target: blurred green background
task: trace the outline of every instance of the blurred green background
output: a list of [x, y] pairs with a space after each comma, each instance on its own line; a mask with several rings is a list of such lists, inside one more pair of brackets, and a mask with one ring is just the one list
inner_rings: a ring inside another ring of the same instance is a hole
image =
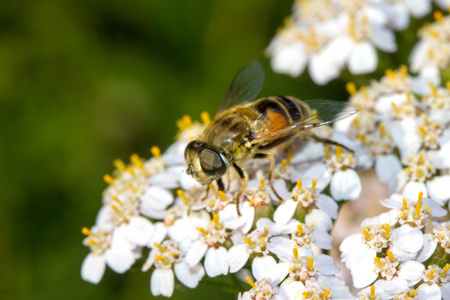
[[[347, 99], [343, 81], [336, 80], [324, 87], [315, 86], [306, 74], [296, 79], [272, 73], [264, 51], [285, 17], [291, 13], [292, 0], [209, 1], [205, 0], [176, 1], [152, 0], [107, 1], [91, 0], [41, 0], [37, 1], [3, 1], [0, 5], [0, 187], [1, 193], [0, 224], [0, 299], [113, 299], [152, 298], [149, 288], [150, 273], [141, 273], [138, 267], [121, 276], [108, 269], [100, 284], [94, 285], [80, 279], [80, 266], [89, 249], [82, 246], [81, 227], [93, 225], [101, 202], [101, 193], [105, 186], [102, 176], [112, 171], [112, 161], [116, 158], [127, 160], [133, 152], [148, 158], [150, 146], [157, 145], [164, 149], [172, 142], [177, 130], [174, 122], [186, 113], [197, 119], [204, 109], [213, 116], [233, 77], [241, 67], [253, 60], [261, 60], [266, 70], [266, 84], [261, 95], [293, 95], [303, 99], [312, 98]], [[195, 290], [177, 289], [174, 296], [180, 299], [214, 295], [217, 299], [235, 299], [236, 295], [219, 292], [213, 288], [203, 287]], [[407, 56], [385, 56], [387, 61], [407, 62]]]

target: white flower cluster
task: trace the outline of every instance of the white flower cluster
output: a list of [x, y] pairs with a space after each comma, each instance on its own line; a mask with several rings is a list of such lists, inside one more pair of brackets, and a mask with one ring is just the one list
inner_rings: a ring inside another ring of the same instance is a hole
[[[251, 161], [245, 166], [250, 177], [239, 203], [241, 215], [238, 216], [234, 198], [241, 186], [239, 176], [231, 171], [224, 176], [225, 190], [219, 190], [217, 185], [202, 186], [185, 173], [184, 150], [188, 142], [202, 131], [203, 125], [193, 123], [185, 116], [178, 124], [181, 129], [176, 142], [162, 155], [157, 147], [152, 148], [153, 157], [146, 161], [133, 154], [130, 165], [115, 161], [116, 169], [112, 176], [107, 174], [104, 179], [109, 185], [103, 195], [103, 206], [92, 229], [83, 228], [83, 233], [87, 236], [83, 243], [91, 249], [82, 266], [82, 278], [95, 284], [101, 280], [106, 265], [120, 274], [128, 270], [143, 256], [147, 247], [150, 251], [142, 267], [143, 271], [152, 270], [151, 281], [151, 294], [170, 297], [174, 290], [175, 277], [188, 288], [195, 288], [204, 276], [214, 277], [231, 273], [242, 273], [249, 270], [256, 283], [248, 279], [253, 289], [243, 294], [243, 300], [262, 292], [268, 300], [267, 293], [276, 294], [283, 299], [294, 299], [298, 293], [306, 295], [328, 295], [345, 299], [353, 297], [342, 280], [334, 276], [339, 270], [330, 256], [320, 254], [320, 249], [332, 250], [330, 231], [337, 216], [340, 200], [356, 200], [361, 192], [361, 183], [355, 170], [356, 158], [339, 146], [326, 147], [322, 144], [303, 138], [301, 148], [290, 144], [275, 153], [278, 162], [274, 172], [274, 189], [284, 200], [278, 200], [264, 175], [269, 167], [262, 161]], [[315, 133], [330, 136], [332, 132], [329, 127]], [[207, 115], [202, 115], [205, 123], [209, 122]], [[323, 192], [328, 188], [332, 197]]]
[[[296, 77], [303, 73], [304, 69], [308, 66], [310, 76], [315, 83], [322, 85], [339, 76], [341, 71], [347, 66], [350, 72], [355, 75], [369, 73], [376, 70], [378, 63], [377, 49], [386, 52], [395, 52], [397, 48], [394, 31], [403, 30], [409, 26], [410, 16], [420, 18], [431, 12], [431, 0], [296, 0], [294, 4], [292, 16], [287, 18], [284, 26], [278, 32], [266, 50], [267, 55], [271, 57], [271, 64], [274, 71]], [[428, 66], [428, 61], [417, 57], [418, 68]], [[428, 54], [421, 54], [429, 46], [430, 42], [425, 42], [416, 55], [423, 56]], [[441, 6], [445, 6], [448, 0], [438, 1]]]
[[[351, 271], [355, 288], [365, 288], [373, 283], [373, 290], [380, 299], [442, 299], [450, 299], [450, 284], [448, 284], [450, 264], [445, 255], [448, 251], [449, 223], [442, 223], [437, 218], [446, 216], [450, 197], [450, 109], [450, 90], [429, 84], [430, 92], [422, 95], [412, 93], [419, 79], [410, 77], [403, 66], [399, 71], [387, 71], [385, 76], [378, 82], [373, 81], [369, 86], [361, 87], [358, 92], [353, 84], [346, 85], [351, 95], [350, 102], [361, 108], [359, 114], [350, 119], [336, 124], [338, 129], [359, 140], [354, 146], [360, 158], [361, 166], [368, 167], [374, 165], [379, 179], [388, 184], [391, 197], [380, 202], [391, 210], [376, 217], [367, 219], [361, 224], [362, 232], [347, 237], [340, 246], [342, 260]], [[368, 287], [362, 293], [368, 293]]]

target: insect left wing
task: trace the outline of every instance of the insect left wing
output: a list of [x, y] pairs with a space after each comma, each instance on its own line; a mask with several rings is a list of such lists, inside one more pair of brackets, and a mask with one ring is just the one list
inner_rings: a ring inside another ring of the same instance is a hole
[[[351, 105], [345, 102], [326, 100], [308, 100], [303, 102], [309, 106], [310, 110], [310, 114], [301, 118], [300, 120], [291, 123], [285, 118], [272, 118], [272, 121], [269, 120], [267, 125], [254, 134], [254, 139], [253, 141], [255, 144], [270, 140], [276, 140], [295, 134], [299, 131], [321, 126], [344, 119], [358, 112], [358, 109]], [[271, 114], [275, 115], [278, 113], [276, 109], [283, 109], [280, 107], [272, 110]]]
[[261, 63], [257, 62], [252, 62], [241, 69], [234, 78], [226, 94], [218, 111], [219, 113], [229, 108], [241, 103], [251, 101], [255, 99], [262, 89], [265, 77], [264, 71]]

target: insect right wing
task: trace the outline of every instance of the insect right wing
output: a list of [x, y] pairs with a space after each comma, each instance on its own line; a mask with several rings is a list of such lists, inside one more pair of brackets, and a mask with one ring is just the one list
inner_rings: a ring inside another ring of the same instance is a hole
[[[310, 109], [309, 115], [302, 116], [298, 121], [290, 122], [286, 117], [276, 116], [282, 114], [281, 110], [282, 106], [272, 109], [269, 113], [269, 121], [266, 121], [266, 126], [255, 132], [253, 143], [257, 144], [267, 142], [265, 141], [277, 140], [287, 136], [294, 135], [300, 131], [329, 124], [346, 118], [358, 112], [358, 109], [346, 102], [326, 100], [308, 100], [302, 102], [308, 105]], [[267, 116], [261, 115], [262, 118]], [[286, 107], [289, 111], [289, 107]], [[274, 117], [270, 117], [271, 114]]]
[[225, 96], [219, 109], [217, 114], [226, 110], [238, 104], [251, 101], [255, 99], [260, 92], [263, 86], [265, 77], [264, 71], [261, 63], [257, 62], [252, 62], [241, 69], [234, 78]]

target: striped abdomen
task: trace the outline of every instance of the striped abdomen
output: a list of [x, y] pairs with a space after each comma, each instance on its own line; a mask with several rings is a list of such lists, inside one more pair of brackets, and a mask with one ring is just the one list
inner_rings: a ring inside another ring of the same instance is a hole
[[274, 136], [257, 145], [258, 149], [268, 149], [282, 143], [292, 137], [293, 135], [281, 135], [277, 136], [275, 133], [279, 131], [290, 127], [292, 124], [297, 123], [305, 119], [310, 113], [308, 106], [296, 98], [287, 96], [279, 96], [275, 97], [262, 98], [254, 102], [249, 105], [261, 115], [257, 118], [263, 123], [267, 123], [264, 129], [267, 132], [274, 133]]

